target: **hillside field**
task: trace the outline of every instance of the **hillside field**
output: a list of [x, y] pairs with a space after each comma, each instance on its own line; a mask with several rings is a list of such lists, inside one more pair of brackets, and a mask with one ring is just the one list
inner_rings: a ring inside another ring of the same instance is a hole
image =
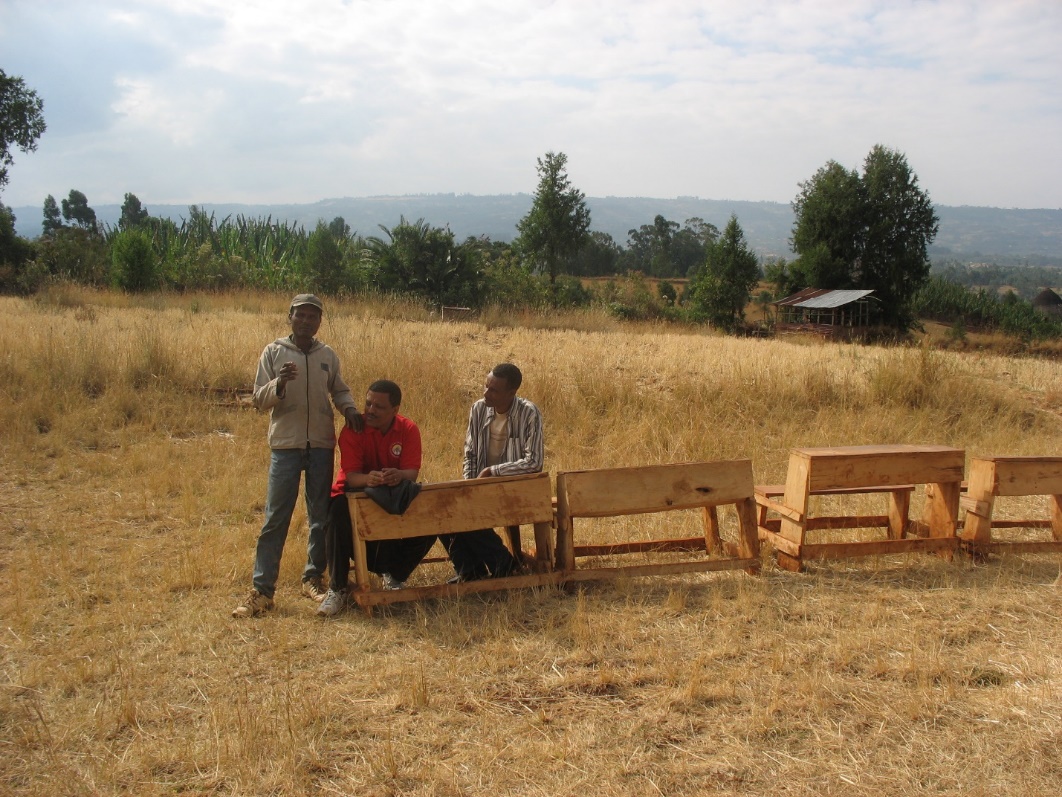
[[[800, 575], [779, 570], [765, 548], [761, 576], [729, 572], [464, 597], [319, 620], [298, 590], [307, 537], [301, 500], [285, 550], [274, 613], [237, 622], [229, 613], [248, 589], [266, 489], [268, 420], [242, 401], [263, 345], [286, 333], [287, 297], [253, 294], [136, 297], [57, 286], [31, 299], [1, 298], [0, 469], [0, 793], [16, 795], [760, 795], [1056, 795], [1062, 778], [1062, 583], [1059, 555], [943, 559], [920, 555], [813, 563]], [[651, 325], [626, 325], [593, 312], [447, 323], [403, 303], [327, 301], [320, 337], [338, 351], [356, 399], [375, 378], [394, 378], [404, 389], [402, 412], [422, 427], [425, 481], [458, 479], [466, 419], [490, 366], [512, 360], [525, 372], [523, 394], [544, 411], [548, 470], [750, 457], [757, 483], [782, 482], [792, 446], [929, 443], [963, 447], [970, 455], [1058, 455], [1062, 450], [1062, 361], [977, 353], [737, 338]], [[639, 538], [700, 519], [643, 516], [586, 532]], [[1003, 516], [1046, 515], [1041, 501], [1012, 498]], [[418, 569], [415, 583], [445, 581], [449, 569], [442, 562]]]

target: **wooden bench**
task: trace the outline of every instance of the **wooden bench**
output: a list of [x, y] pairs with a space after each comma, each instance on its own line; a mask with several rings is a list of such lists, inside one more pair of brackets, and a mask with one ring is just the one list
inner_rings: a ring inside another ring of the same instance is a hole
[[[773, 545], [779, 567], [800, 572], [805, 560], [844, 558], [915, 551], [933, 551], [950, 557], [960, 542], [956, 534], [959, 496], [965, 457], [964, 450], [941, 446], [905, 445], [880, 445], [792, 449], [785, 485], [780, 503], [765, 495], [760, 503], [762, 519], [768, 509], [782, 515], [776, 529], [766, 523], [759, 524], [759, 533]], [[809, 500], [812, 495], [847, 495], [877, 492], [889, 493], [889, 516], [841, 516], [830, 518], [808, 518]], [[807, 543], [805, 534], [812, 529], [860, 528], [866, 520], [866, 527], [885, 526], [889, 527], [889, 539], [883, 540]], [[908, 524], [907, 515], [912, 487], [919, 484], [926, 484], [926, 500], [921, 522]], [[907, 538], [908, 525], [920, 526], [921, 537]]]
[[[759, 568], [759, 546], [756, 532], [751, 461], [737, 460], [561, 472], [557, 477], [557, 539], [556, 566], [566, 582], [614, 578], [621, 575], [643, 576], [732, 569], [754, 572]], [[665, 512], [676, 510], [701, 510], [704, 535], [690, 538], [575, 545], [575, 518], [597, 518]], [[722, 552], [721, 558], [700, 558], [684, 561], [587, 568], [577, 568], [577, 558], [663, 551]], [[725, 542], [720, 538], [717, 507], [733, 503], [737, 511], [739, 532], [736, 544]]]
[[[553, 511], [551, 483], [548, 472], [518, 476], [483, 478], [425, 484], [403, 515], [390, 515], [364, 493], [348, 493], [348, 499], [353, 527], [355, 588], [351, 593], [352, 600], [371, 613], [373, 605], [469, 593], [558, 583], [559, 575], [553, 571]], [[514, 557], [523, 558], [519, 543], [519, 525], [533, 525], [536, 544], [532, 573], [453, 584], [442, 584], [394, 590], [372, 589], [367, 563], [365, 542], [477, 530], [483, 528], [506, 527]]]
[[[1036, 553], [1062, 551], [1062, 457], [985, 457], [971, 459], [967, 493], [960, 498], [960, 508], [966, 513], [961, 537], [965, 548], [975, 555], [984, 556], [992, 552]], [[1048, 519], [1008, 520], [993, 519], [996, 496], [1035, 496], [1046, 495], [1050, 515]], [[1053, 540], [1006, 541], [992, 538], [992, 528], [1051, 528]]]

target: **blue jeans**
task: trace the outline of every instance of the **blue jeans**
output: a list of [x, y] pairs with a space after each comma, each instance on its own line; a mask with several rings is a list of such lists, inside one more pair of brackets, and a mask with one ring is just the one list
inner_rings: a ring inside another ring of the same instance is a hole
[[326, 565], [325, 526], [327, 522], [334, 461], [334, 448], [312, 448], [308, 449], [272, 449], [264, 523], [257, 542], [253, 581], [254, 589], [268, 597], [273, 597], [279, 572], [280, 561], [297, 499], [301, 476], [305, 472], [305, 494], [309, 529], [306, 565], [302, 577], [304, 581], [314, 577], [323, 577]]

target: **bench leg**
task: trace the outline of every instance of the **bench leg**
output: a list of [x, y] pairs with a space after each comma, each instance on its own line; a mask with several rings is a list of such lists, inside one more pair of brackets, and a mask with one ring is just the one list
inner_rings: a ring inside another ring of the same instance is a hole
[[[956, 533], [961, 482], [938, 483], [927, 485], [923, 520], [928, 528], [929, 537], [944, 538], [955, 537]], [[949, 561], [953, 558], [954, 550], [949, 548], [936, 551], [937, 555]]]
[[708, 554], [722, 551], [723, 546], [719, 531], [718, 507], [714, 506], [703, 508], [703, 519], [705, 535], [705, 546]]
[[1055, 494], [1048, 497], [1050, 508], [1053, 539], [1058, 542], [1062, 542], [1062, 494]]
[[889, 493], [888, 515], [889, 523], [889, 538], [896, 540], [903, 539], [906, 535], [909, 514], [910, 492], [905, 490], [903, 491], [894, 491]]
[[519, 562], [523, 560], [520, 528], [517, 524], [505, 527], [507, 542], [510, 552], [514, 558]]
[[[371, 587], [369, 572], [367, 566], [367, 554], [366, 543], [355, 530], [353, 535], [354, 559], [354, 568], [357, 593], [364, 593], [370, 591]], [[373, 613], [373, 608], [371, 604], [362, 604], [362, 608], [366, 615], [371, 617]]]

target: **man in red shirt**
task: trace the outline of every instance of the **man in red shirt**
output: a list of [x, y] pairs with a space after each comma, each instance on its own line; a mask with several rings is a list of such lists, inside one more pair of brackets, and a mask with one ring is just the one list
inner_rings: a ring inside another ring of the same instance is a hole
[[[353, 533], [346, 492], [378, 487], [397, 487], [405, 481], [416, 482], [422, 462], [421, 436], [417, 425], [398, 413], [401, 401], [401, 389], [391, 380], [379, 380], [369, 385], [363, 414], [364, 428], [360, 433], [346, 426], [339, 435], [340, 463], [337, 478], [333, 486], [326, 534], [327, 564], [330, 578], [329, 589], [318, 609], [318, 614], [327, 617], [338, 614], [346, 605], [348, 576], [353, 552]], [[402, 589], [405, 581], [434, 544], [435, 536], [367, 542], [367, 564], [369, 570], [380, 575], [385, 589]]]

